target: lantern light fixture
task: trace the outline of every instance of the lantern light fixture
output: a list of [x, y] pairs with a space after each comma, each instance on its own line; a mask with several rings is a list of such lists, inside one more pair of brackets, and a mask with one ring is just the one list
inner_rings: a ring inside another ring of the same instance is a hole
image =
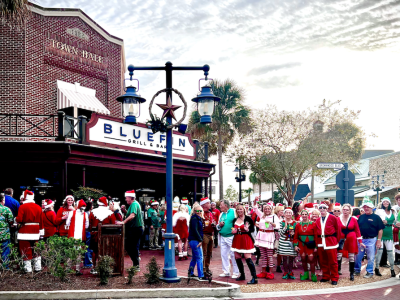
[[[126, 85], [124, 89], [126, 93], [118, 97], [117, 96], [117, 101], [122, 102], [122, 114], [125, 118], [124, 123], [131, 124], [137, 124], [137, 119], [140, 115], [140, 104], [146, 102], [146, 99], [142, 97], [137, 93], [139, 90], [139, 81], [136, 79], [132, 79], [134, 69], [133, 65], [129, 65], [128, 68], [130, 77], [129, 81], [125, 80], [124, 84]], [[138, 89], [133, 84], [133, 80], [136, 80], [138, 83]]]
[[212, 88], [209, 85], [203, 86], [200, 91], [200, 81], [203, 80], [208, 80], [206, 79], [200, 79], [199, 82], [199, 86], [200, 94], [196, 96], [196, 97], [191, 100], [196, 103], [197, 103], [197, 110], [200, 116], [201, 116], [200, 123], [203, 124], [207, 124], [212, 123], [212, 117], [211, 117], [214, 111], [215, 106], [221, 99], [213, 94]]

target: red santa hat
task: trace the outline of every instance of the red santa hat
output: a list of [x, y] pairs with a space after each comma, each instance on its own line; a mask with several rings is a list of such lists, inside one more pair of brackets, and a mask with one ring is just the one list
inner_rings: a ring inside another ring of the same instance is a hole
[[66, 202], [68, 198], [71, 198], [75, 203], [74, 198], [72, 195], [67, 195], [63, 201], [64, 204]]
[[264, 205], [267, 205], [271, 207], [272, 210], [274, 207], [274, 203], [272, 202], [268, 202]]
[[342, 207], [340, 203], [336, 202], [334, 205], [334, 209], [341, 209], [341, 207]]
[[329, 204], [328, 206], [327, 203], [324, 201], [323, 200], [319, 206], [319, 207], [323, 206], [321, 207], [329, 208]]
[[100, 198], [99, 197], [98, 204], [100, 206], [108, 206], [107, 198], [104, 196]]
[[152, 199], [150, 202], [150, 206], [157, 205], [159, 205], [159, 202], [156, 200]]
[[206, 198], [201, 198], [200, 205], [205, 205], [205, 204], [210, 202], [211, 201], [207, 198], [209, 197], [204, 197]]
[[306, 203], [304, 206], [305, 209], [313, 209], [314, 208], [314, 204], [312, 203]]
[[183, 204], [188, 204], [188, 200], [187, 197], [182, 197], [181, 202]]
[[133, 190], [129, 190], [131, 191], [126, 191], [125, 193], [125, 197], [136, 197], [135, 191]]
[[284, 209], [284, 213], [289, 212], [291, 212], [293, 215], [293, 211], [291, 207], [287, 207]]
[[26, 190], [25, 189], [23, 196], [23, 201], [33, 201], [34, 199], [34, 193], [32, 191]]
[[85, 202], [82, 198], [81, 200], [79, 200], [77, 207], [77, 209], [79, 209], [83, 207], [86, 207], [86, 203]]
[[45, 199], [47, 200], [44, 200], [45, 209], [54, 207], [55, 201], [54, 202], [50, 199]]
[[279, 203], [275, 206], [285, 206], [281, 203]]

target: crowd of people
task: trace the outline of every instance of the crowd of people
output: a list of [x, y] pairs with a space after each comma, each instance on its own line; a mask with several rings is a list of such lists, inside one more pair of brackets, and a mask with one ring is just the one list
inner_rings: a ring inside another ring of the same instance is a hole
[[[181, 261], [190, 259], [189, 267], [192, 277], [197, 265], [197, 277], [201, 280], [206, 280], [212, 274], [210, 269], [214, 248], [220, 246], [222, 269], [221, 277], [231, 277], [239, 281], [246, 280], [243, 259], [252, 275], [248, 284], [255, 284], [263, 278], [267, 280], [273, 280], [277, 273], [282, 273], [283, 279], [294, 280], [293, 268], [296, 264], [296, 258], [300, 259], [304, 272], [300, 274], [300, 280], [318, 281], [315, 269], [320, 268], [322, 272], [321, 282], [329, 282], [337, 286], [341, 273], [343, 256], [349, 260], [350, 281], [354, 281], [354, 276], [360, 276], [362, 259], [367, 259], [366, 273], [364, 277], [381, 276], [379, 267], [388, 261], [392, 277], [396, 277], [393, 265], [400, 264], [399, 230], [400, 226], [400, 193], [394, 197], [398, 204], [392, 207], [390, 198], [384, 197], [376, 209], [367, 195], [359, 208], [326, 201], [319, 203], [307, 203], [308, 196], [289, 207], [271, 202], [261, 205], [257, 197], [251, 205], [222, 200], [218, 203], [212, 202], [206, 197], [190, 206], [187, 198], [174, 198], [172, 217], [173, 231], [176, 235], [177, 259]], [[0, 197], [0, 238], [2, 261], [7, 262], [10, 243], [17, 243], [24, 262], [25, 272], [41, 271], [41, 258], [34, 253], [34, 244], [41, 239], [45, 241], [52, 236], [57, 235], [82, 240], [88, 246], [83, 267], [91, 268], [96, 266], [98, 255], [98, 224], [125, 224], [125, 247], [133, 265], [140, 269], [140, 246], [146, 218], [148, 223], [149, 235], [149, 249], [154, 250], [162, 249], [162, 236], [166, 229], [166, 208], [153, 198], [145, 208], [145, 215], [133, 189], [124, 193], [128, 209], [112, 199], [105, 197], [89, 201], [77, 200], [71, 195], [67, 195], [56, 214], [54, 210], [55, 202], [49, 199], [42, 201], [42, 206], [37, 205], [34, 200], [34, 193], [26, 189], [18, 202], [13, 197], [13, 190], [9, 187]], [[81, 265], [76, 265], [76, 273], [81, 274]], [[256, 265], [261, 265], [261, 271], [257, 274]]]

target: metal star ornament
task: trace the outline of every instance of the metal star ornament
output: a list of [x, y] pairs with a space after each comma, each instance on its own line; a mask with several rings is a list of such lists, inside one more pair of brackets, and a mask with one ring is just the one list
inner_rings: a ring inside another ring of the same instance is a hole
[[160, 108], [164, 110], [164, 112], [162, 118], [162, 119], [167, 116], [173, 117], [172, 118], [176, 121], [177, 121], [175, 116], [174, 111], [180, 108], [182, 106], [172, 105], [172, 104], [170, 96], [168, 96], [167, 103], [168, 104], [157, 104]]

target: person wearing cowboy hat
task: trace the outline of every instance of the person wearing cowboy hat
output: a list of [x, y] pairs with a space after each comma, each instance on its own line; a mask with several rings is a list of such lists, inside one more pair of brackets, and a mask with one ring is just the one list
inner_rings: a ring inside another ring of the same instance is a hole
[[387, 250], [387, 255], [389, 262], [391, 270], [391, 278], [396, 276], [394, 269], [394, 261], [393, 250], [394, 246], [393, 231], [393, 225], [395, 225], [397, 217], [397, 213], [391, 206], [391, 200], [387, 197], [383, 197], [381, 204], [381, 209], [377, 209], [376, 214], [381, 217], [383, 223], [384, 223], [385, 227], [383, 230], [382, 239], [382, 243], [381, 248], [378, 249], [375, 260], [375, 274], [381, 277], [379, 270], [379, 264], [380, 264], [383, 252], [383, 245], [385, 245]]
[[322, 216], [316, 220], [315, 224], [314, 239], [317, 245], [319, 264], [323, 273], [323, 276], [320, 282], [327, 282], [331, 280], [332, 285], [337, 285], [339, 277], [338, 271], [337, 250], [341, 236], [340, 224], [338, 218], [328, 212], [328, 205], [323, 202], [319, 206], [319, 210]]
[[356, 258], [355, 267], [355, 275], [359, 276], [361, 271], [361, 261], [366, 253], [368, 261], [366, 269], [367, 272], [364, 278], [369, 278], [373, 277], [375, 253], [376, 249], [380, 249], [382, 245], [381, 241], [383, 233], [385, 226], [381, 218], [377, 215], [373, 213], [374, 204], [373, 203], [368, 196], [364, 196], [361, 206], [364, 210], [366, 212], [359, 217], [358, 222], [362, 238], [362, 243], [359, 245], [361, 246]]
[[150, 207], [147, 212], [149, 218], [151, 223], [150, 227], [149, 242], [149, 250], [155, 250], [162, 249], [162, 248], [158, 246], [158, 241], [159, 231], [161, 227], [160, 218], [158, 210], [159, 202], [156, 200], [152, 199], [149, 203]]

